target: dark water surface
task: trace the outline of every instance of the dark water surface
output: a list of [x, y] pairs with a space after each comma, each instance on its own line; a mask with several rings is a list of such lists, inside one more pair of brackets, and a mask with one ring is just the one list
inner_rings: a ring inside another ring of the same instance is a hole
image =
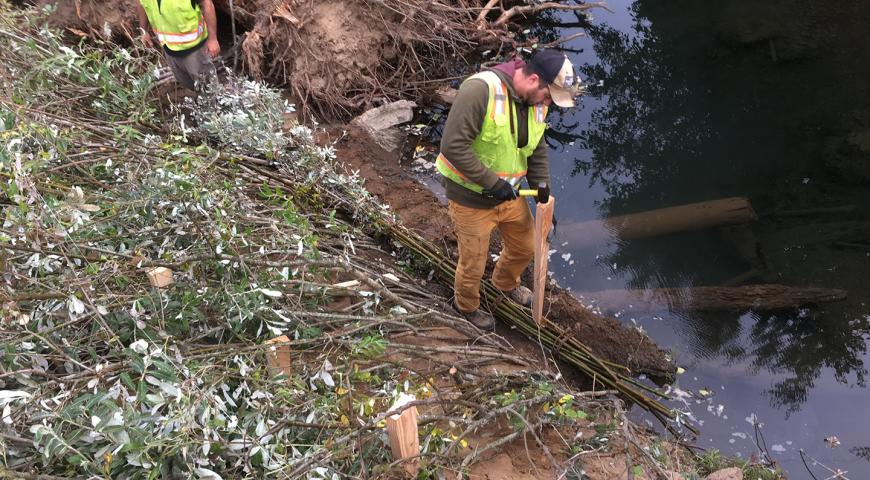
[[[870, 2], [837, 2], [823, 7], [802, 1], [620, 1], [607, 2], [615, 13], [597, 9], [589, 26], [573, 13], [558, 14], [553, 25], [536, 26], [529, 34], [542, 36], [542, 43], [584, 28], [589, 34], [564, 46], [591, 86], [579, 109], [551, 115], [551, 158], [559, 221], [564, 224], [732, 196], [747, 196], [761, 219], [746, 229], [714, 229], [635, 241], [601, 241], [589, 247], [562, 233], [556, 236], [550, 267], [562, 285], [590, 300], [600, 290], [721, 285], [755, 268], [757, 275], [745, 282], [848, 289], [849, 300], [783, 312], [702, 313], [635, 308], [604, 312], [644, 329], [686, 369], [677, 382], [683, 399], [674, 404], [693, 416], [703, 433], [696, 444], [747, 457], [758, 452], [751, 417], [757, 417], [768, 449], [793, 478], [810, 478], [800, 458], [799, 449], [832, 468], [848, 471], [845, 478], [870, 479], [870, 391], [866, 388], [870, 265], [870, 90]], [[837, 211], [790, 216], [781, 212], [845, 206]], [[823, 438], [835, 435], [842, 445], [828, 449]], [[832, 475], [809, 461], [817, 479]]]

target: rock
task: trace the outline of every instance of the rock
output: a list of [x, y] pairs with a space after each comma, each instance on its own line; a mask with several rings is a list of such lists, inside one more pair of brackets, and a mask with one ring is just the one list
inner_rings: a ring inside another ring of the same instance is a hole
[[403, 138], [402, 132], [396, 126], [413, 120], [413, 110], [417, 105], [412, 101], [402, 100], [387, 104], [383, 106], [369, 110], [354, 119], [351, 123], [366, 131], [385, 151], [392, 152], [397, 150]]
[[706, 480], [743, 480], [743, 474], [741, 469], [737, 467], [732, 467], [717, 471], [713, 473], [706, 477]]

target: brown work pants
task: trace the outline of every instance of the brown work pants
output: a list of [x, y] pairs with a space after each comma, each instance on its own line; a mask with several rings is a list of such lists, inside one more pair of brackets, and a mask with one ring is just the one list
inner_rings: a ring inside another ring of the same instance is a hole
[[534, 222], [526, 200], [521, 197], [489, 209], [479, 209], [463, 206], [453, 201], [448, 201], [448, 211], [453, 222], [459, 249], [459, 257], [454, 283], [456, 306], [463, 312], [472, 312], [480, 307], [480, 283], [484, 272], [489, 251], [490, 237], [492, 230], [497, 227], [502, 235], [504, 245], [494, 270], [492, 281], [498, 289], [507, 292], [517, 287], [520, 282], [520, 276], [534, 255]]

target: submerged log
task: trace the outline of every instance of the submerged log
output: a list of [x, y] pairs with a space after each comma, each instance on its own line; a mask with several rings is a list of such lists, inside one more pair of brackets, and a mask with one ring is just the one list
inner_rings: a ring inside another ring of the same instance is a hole
[[604, 219], [567, 224], [560, 226], [561, 235], [571, 239], [572, 248], [581, 248], [605, 243], [612, 239], [630, 240], [654, 237], [668, 234], [705, 229], [718, 226], [744, 224], [758, 219], [748, 199], [743, 197], [728, 198], [611, 217]]
[[741, 311], [748, 310], [771, 311], [842, 300], [847, 297], [847, 290], [810, 287], [792, 287], [774, 284], [760, 284], [735, 287], [713, 287], [667, 288], [636, 290], [607, 290], [580, 294], [583, 298], [595, 301], [596, 305], [603, 309], [628, 311], [640, 313], [670, 309], [676, 311]]

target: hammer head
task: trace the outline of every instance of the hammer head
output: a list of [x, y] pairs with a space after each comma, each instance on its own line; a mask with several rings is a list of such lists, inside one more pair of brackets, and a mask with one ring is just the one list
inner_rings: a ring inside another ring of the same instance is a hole
[[550, 193], [550, 188], [548, 184], [542, 182], [538, 184], [538, 189], [537, 201], [541, 203], [546, 203], [549, 201]]

